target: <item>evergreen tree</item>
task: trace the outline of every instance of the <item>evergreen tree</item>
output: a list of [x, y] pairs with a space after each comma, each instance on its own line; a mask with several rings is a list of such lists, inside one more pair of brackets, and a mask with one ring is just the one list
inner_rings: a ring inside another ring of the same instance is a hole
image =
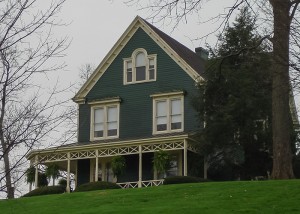
[[[259, 175], [267, 175], [267, 171], [271, 171], [271, 161], [270, 157], [271, 147], [271, 83], [269, 54], [266, 45], [261, 44], [261, 37], [255, 34], [256, 22], [247, 8], [243, 8], [240, 12], [232, 26], [228, 26], [220, 37], [220, 44], [214, 52], [212, 51], [212, 58], [209, 60], [206, 73], [206, 80], [199, 84], [199, 94], [200, 98], [195, 99], [197, 109], [200, 119], [205, 122], [205, 127], [200, 133], [200, 142], [199, 149], [204, 154], [212, 176], [221, 179], [235, 179], [239, 177], [246, 179]], [[219, 171], [226, 169], [226, 173]]]

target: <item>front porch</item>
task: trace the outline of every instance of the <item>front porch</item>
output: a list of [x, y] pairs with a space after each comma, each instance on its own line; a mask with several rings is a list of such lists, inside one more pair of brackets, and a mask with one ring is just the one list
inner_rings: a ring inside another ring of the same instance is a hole
[[[157, 186], [163, 184], [163, 179], [157, 175], [157, 171], [153, 168], [152, 159], [154, 152], [161, 150], [167, 151], [175, 157], [177, 163], [176, 167], [173, 171], [174, 175], [179, 175], [188, 176], [188, 152], [195, 152], [191, 141], [186, 134], [180, 136], [176, 136], [126, 141], [122, 141], [109, 143], [93, 143], [82, 145], [68, 145], [45, 150], [36, 150], [31, 152], [27, 158], [31, 161], [31, 165], [36, 167], [36, 172], [35, 187], [37, 187], [38, 171], [39, 164], [46, 165], [53, 163], [59, 165], [60, 169], [67, 172], [67, 192], [70, 192], [70, 173], [74, 174], [75, 182], [75, 188], [81, 184], [100, 180], [105, 181], [116, 182], [121, 188], [136, 188], [152, 186]], [[110, 162], [113, 156], [123, 155], [128, 163], [125, 174], [119, 178], [115, 178], [110, 168]]]

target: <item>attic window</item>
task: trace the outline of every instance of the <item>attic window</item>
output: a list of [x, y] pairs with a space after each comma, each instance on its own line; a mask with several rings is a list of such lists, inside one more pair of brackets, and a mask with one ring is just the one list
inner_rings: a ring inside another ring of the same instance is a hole
[[155, 81], [156, 79], [156, 55], [148, 55], [146, 50], [141, 48], [139, 48], [134, 51], [131, 57], [132, 58], [128, 58], [124, 59], [124, 84], [132, 84], [146, 82]]

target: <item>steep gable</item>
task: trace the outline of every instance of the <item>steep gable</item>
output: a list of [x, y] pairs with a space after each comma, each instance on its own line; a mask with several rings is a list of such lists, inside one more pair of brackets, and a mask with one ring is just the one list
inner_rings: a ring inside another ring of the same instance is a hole
[[151, 24], [144, 20], [147, 25], [152, 29], [169, 45], [179, 56], [181, 58], [188, 64], [201, 76], [205, 75], [204, 74], [204, 64], [197, 54], [182, 44], [163, 32]]
[[201, 75], [203, 72], [203, 66], [198, 56], [193, 52], [155, 27], [138, 16], [137, 16], [110, 51], [99, 65], [94, 72], [87, 81], [81, 88], [78, 92], [73, 99], [76, 102], [80, 103], [84, 102], [86, 96], [96, 83], [102, 76], [110, 65], [128, 42], [138, 29], [142, 29], [180, 66], [194, 81], [201, 79]]

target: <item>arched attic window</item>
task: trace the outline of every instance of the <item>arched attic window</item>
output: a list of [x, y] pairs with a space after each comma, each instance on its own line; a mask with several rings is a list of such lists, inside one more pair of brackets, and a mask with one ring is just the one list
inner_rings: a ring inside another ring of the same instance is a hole
[[146, 61], [145, 54], [142, 52], [138, 52], [135, 59], [136, 78], [136, 81], [141, 81], [146, 80]]
[[156, 54], [148, 55], [146, 50], [141, 48], [135, 50], [132, 54], [131, 58], [128, 58], [124, 59], [124, 84], [131, 84], [144, 82], [155, 81], [156, 79]]

